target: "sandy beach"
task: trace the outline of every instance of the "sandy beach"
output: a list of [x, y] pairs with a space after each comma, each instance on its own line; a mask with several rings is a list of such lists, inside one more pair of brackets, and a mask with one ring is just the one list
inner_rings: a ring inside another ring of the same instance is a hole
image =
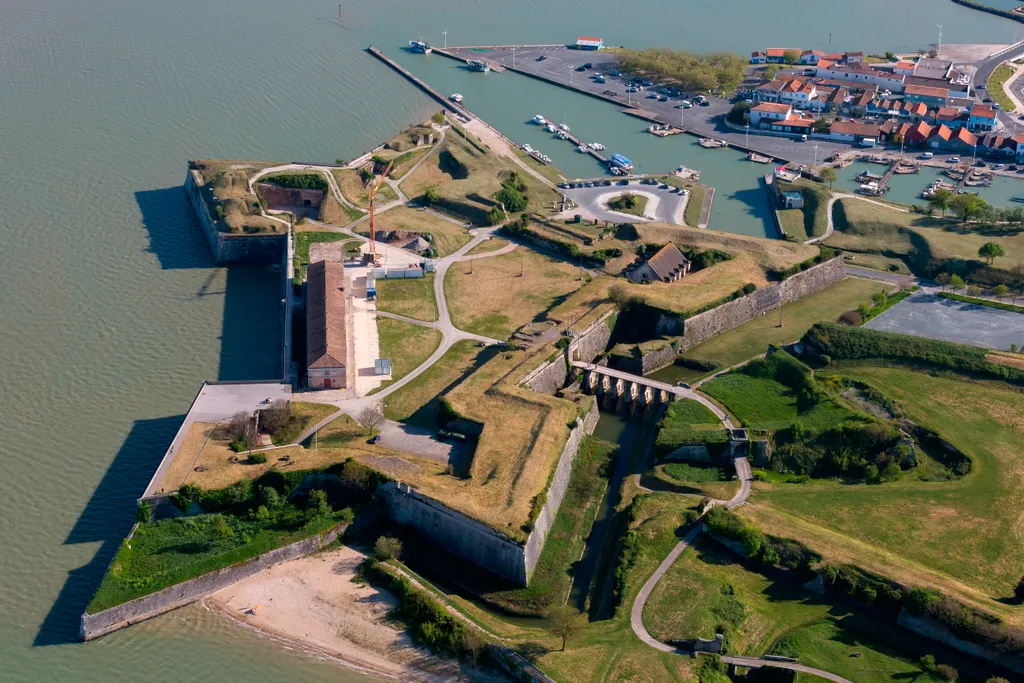
[[387, 613], [396, 603], [393, 594], [351, 581], [364, 555], [346, 546], [336, 546], [326, 551], [276, 566], [207, 598], [204, 604], [251, 628], [316, 654], [325, 655], [350, 666], [393, 679], [424, 682], [470, 680], [458, 662], [439, 658], [414, 645], [405, 632], [387, 620]]

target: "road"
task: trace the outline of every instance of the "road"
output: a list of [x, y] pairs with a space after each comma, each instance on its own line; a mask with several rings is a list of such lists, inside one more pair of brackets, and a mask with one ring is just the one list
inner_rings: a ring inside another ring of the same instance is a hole
[[[601, 186], [588, 188], [562, 189], [558, 190], [578, 205], [579, 210], [569, 209], [566, 214], [579, 213], [585, 217], [614, 222], [641, 222], [652, 220], [670, 224], [684, 225], [684, 211], [689, 195], [678, 192], [673, 193], [670, 189], [661, 189], [656, 185], [640, 185], [635, 181], [621, 187], [617, 181], [608, 187]], [[608, 201], [626, 192], [647, 198], [647, 203], [643, 217], [613, 210], [608, 207]]]
[[[1024, 40], [996, 53], [977, 63], [977, 67], [974, 76], [974, 84], [985, 84], [987, 90], [988, 81], [996, 67], [1006, 61], [1011, 61], [1024, 55]], [[1015, 117], [1004, 111], [999, 111], [997, 117], [1000, 122], [1010, 130], [1014, 130], [1017, 121]], [[976, 95], [976, 99], [980, 101], [980, 98]], [[983, 90], [983, 97], [986, 96]]]

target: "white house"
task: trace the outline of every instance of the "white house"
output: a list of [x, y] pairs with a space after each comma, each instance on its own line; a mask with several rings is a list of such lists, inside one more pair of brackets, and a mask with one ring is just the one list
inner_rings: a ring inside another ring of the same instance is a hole
[[604, 46], [604, 42], [602, 38], [597, 37], [579, 36], [576, 42], [577, 49], [588, 50], [601, 50]]
[[816, 67], [816, 76], [820, 78], [871, 86], [897, 93], [903, 93], [905, 76], [889, 72], [884, 72], [860, 63], [848, 64], [838, 64], [822, 58]]
[[749, 114], [752, 125], [763, 127], [767, 127], [771, 122], [786, 120], [792, 113], [792, 106], [788, 104], [776, 103], [762, 103], [753, 107], [749, 110]]
[[804, 50], [801, 54], [799, 61], [800, 64], [807, 65], [817, 65], [820, 59], [824, 58], [824, 53], [816, 50]]

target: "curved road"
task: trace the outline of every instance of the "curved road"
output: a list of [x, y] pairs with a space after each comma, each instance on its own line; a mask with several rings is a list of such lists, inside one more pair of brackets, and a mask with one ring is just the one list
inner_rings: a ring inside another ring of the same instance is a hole
[[[695, 654], [690, 651], [675, 647], [654, 638], [646, 629], [643, 623], [643, 610], [654, 589], [675, 562], [695, 540], [702, 530], [701, 526], [697, 525], [682, 538], [643, 586], [637, 595], [631, 608], [630, 619], [632, 630], [645, 644], [660, 651], [688, 655]], [[793, 662], [745, 657], [722, 656], [722, 662], [752, 668], [770, 667], [787, 669], [815, 675], [837, 683], [854, 683], [847, 679], [825, 671]], [[742, 482], [740, 489], [730, 500], [713, 500], [713, 505], [722, 505], [729, 509], [743, 505], [750, 496], [752, 474], [748, 460], [743, 457], [734, 459], [738, 479]], [[712, 410], [726, 428], [730, 429], [734, 428], [729, 416], [710, 400], [692, 389], [686, 389], [686, 397], [696, 400]]]

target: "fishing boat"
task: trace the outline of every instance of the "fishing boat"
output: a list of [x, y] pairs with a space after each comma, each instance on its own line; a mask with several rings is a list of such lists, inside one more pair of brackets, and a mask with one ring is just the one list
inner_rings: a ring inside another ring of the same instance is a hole
[[533, 122], [540, 125], [546, 125], [547, 121], [544, 116], [538, 114], [533, 117]]
[[771, 157], [766, 156], [750, 151], [745, 158], [749, 161], [753, 161], [757, 163], [768, 163], [771, 161]]
[[467, 60], [467, 64], [470, 69], [474, 71], [483, 72], [487, 72], [491, 70], [489, 65], [485, 62], [481, 60]]
[[417, 40], [412, 40], [414, 41], [409, 41], [409, 45], [413, 52], [424, 54], [429, 54], [432, 50], [431, 46], [427, 43], [423, 41]]
[[568, 139], [568, 134], [567, 132], [563, 130], [558, 130], [560, 131], [557, 131], [556, 135], [559, 139], [564, 140]]
[[858, 189], [858, 193], [869, 196], [880, 196], [884, 193], [886, 188], [881, 187], [877, 182], [870, 182], [861, 185]]
[[453, 102], [460, 104], [464, 102], [464, 96], [458, 93], [453, 93], [449, 99]]
[[728, 146], [727, 141], [706, 137], [700, 139], [699, 143], [702, 147], [709, 148], [723, 148]]
[[868, 171], [863, 171], [854, 178], [859, 182], [864, 183], [872, 182], [876, 182], [881, 180], [883, 176], [879, 174], [875, 174]]
[[633, 169], [633, 164], [629, 159], [620, 154], [612, 154], [609, 159], [609, 163], [614, 167], [625, 171], [629, 171]]
[[1011, 198], [1011, 201], [1022, 203], [1024, 203], [1024, 197], [1019, 196], [1015, 196]]

